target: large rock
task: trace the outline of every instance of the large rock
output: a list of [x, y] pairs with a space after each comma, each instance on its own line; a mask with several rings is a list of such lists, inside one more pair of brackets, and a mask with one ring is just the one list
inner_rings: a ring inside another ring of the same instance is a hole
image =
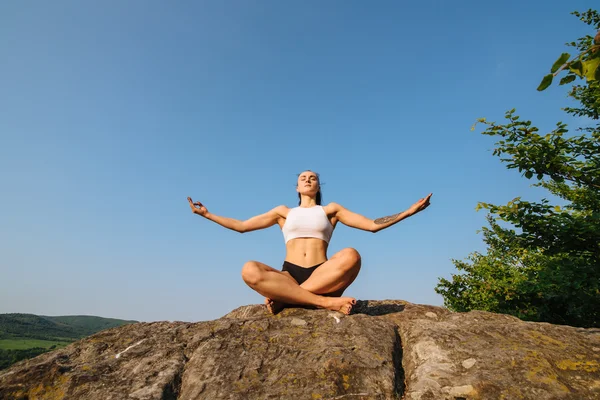
[[107, 330], [60, 349], [20, 363], [0, 373], [0, 399], [308, 399], [493, 399], [600, 399], [600, 330], [524, 322], [509, 316], [482, 312], [452, 313], [439, 307], [417, 305], [400, 301], [360, 301], [350, 317], [325, 310], [287, 309], [276, 316], [269, 316], [262, 305], [240, 307], [218, 320], [195, 323], [174, 322], [142, 323]]

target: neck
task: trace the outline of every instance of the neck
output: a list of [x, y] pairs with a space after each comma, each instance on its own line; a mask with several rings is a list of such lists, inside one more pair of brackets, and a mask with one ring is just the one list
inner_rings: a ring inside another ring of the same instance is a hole
[[317, 205], [315, 196], [313, 197], [302, 195], [301, 198], [300, 207], [313, 207]]

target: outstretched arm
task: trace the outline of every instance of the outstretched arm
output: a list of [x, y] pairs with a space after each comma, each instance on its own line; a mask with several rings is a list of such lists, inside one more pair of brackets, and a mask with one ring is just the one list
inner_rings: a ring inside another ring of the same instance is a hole
[[226, 228], [242, 233], [248, 232], [260, 229], [264, 229], [276, 224], [279, 218], [283, 216], [285, 206], [279, 206], [263, 214], [256, 216], [244, 221], [239, 220], [227, 217], [220, 216], [210, 213], [202, 203], [198, 202], [193, 202], [189, 196], [188, 200], [193, 213], [200, 215], [207, 219], [212, 221]]
[[331, 203], [334, 208], [336, 218], [341, 222], [347, 226], [363, 230], [369, 231], [374, 233], [393, 225], [410, 216], [414, 215], [428, 207], [430, 205], [429, 201], [433, 193], [430, 193], [427, 197], [421, 199], [414, 204], [407, 210], [403, 212], [373, 220], [356, 213], [349, 211], [339, 204]]

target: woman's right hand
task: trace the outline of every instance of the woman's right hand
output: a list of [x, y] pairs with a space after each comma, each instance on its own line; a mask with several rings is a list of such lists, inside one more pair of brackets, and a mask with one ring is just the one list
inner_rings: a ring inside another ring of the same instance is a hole
[[208, 213], [207, 209], [202, 203], [198, 202], [193, 202], [191, 198], [192, 197], [187, 197], [188, 201], [193, 213], [199, 215], [204, 216]]

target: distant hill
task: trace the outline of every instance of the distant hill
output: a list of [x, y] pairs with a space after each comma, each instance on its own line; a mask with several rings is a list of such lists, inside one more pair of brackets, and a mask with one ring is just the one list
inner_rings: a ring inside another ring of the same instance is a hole
[[88, 336], [103, 330], [107, 329], [132, 323], [136, 323], [139, 321], [129, 320], [124, 320], [91, 316], [57, 316], [53, 317], [49, 316], [41, 316], [44, 318], [54, 322], [60, 326], [70, 327], [81, 336]]
[[0, 314], [0, 339], [23, 339], [56, 340], [69, 339], [74, 340], [78, 338], [78, 335], [73, 328], [63, 324], [59, 324], [46, 318], [31, 314]]
[[0, 314], [0, 339], [23, 339], [58, 340], [63, 341], [66, 339], [72, 341], [93, 334], [102, 330], [137, 322], [135, 321], [106, 318], [94, 316], [40, 316], [32, 314], [15, 314]]
[[42, 316], [31, 314], [24, 314], [14, 313], [12, 314], [0, 314], [0, 369], [5, 368], [20, 360], [33, 357], [55, 348], [64, 346], [72, 342], [103, 330], [137, 322], [138, 321], [116, 319], [93, 316]]

